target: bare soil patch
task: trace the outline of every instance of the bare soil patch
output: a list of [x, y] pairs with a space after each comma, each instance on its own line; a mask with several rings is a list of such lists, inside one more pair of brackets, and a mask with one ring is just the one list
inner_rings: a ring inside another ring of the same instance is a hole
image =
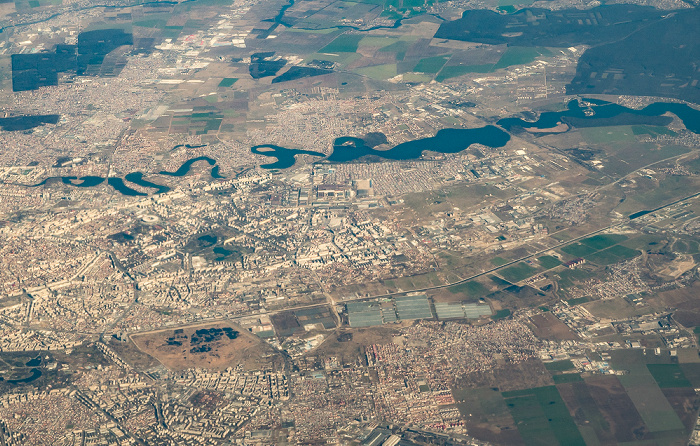
[[259, 370], [281, 365], [283, 361], [282, 354], [251, 333], [237, 325], [229, 322], [218, 322], [214, 323], [201, 324], [173, 329], [160, 330], [130, 336], [132, 341], [143, 352], [155, 358], [165, 366], [172, 370], [181, 370], [193, 367], [199, 367], [211, 369], [223, 369], [240, 365], [249, 370]]
[[530, 319], [534, 327], [533, 332], [540, 338], [552, 340], [578, 340], [579, 338], [577, 334], [572, 331], [554, 315], [550, 313], [533, 315]]

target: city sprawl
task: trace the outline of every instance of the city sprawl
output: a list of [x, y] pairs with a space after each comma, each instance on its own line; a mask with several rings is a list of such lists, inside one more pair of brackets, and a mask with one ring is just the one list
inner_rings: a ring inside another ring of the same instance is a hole
[[198, 0], [164, 1], [19, 0], [0, 3], [0, 445], [471, 445], [700, 445], [700, 271], [700, 96], [698, 7], [696, 1], [544, 2], [405, 0]]

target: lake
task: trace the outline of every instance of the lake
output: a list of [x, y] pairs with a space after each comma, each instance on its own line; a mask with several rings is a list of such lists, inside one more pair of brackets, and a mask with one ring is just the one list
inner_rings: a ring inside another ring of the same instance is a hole
[[[637, 110], [601, 100], [583, 99], [591, 105], [585, 108], [576, 100], [569, 101], [565, 110], [541, 113], [536, 121], [528, 121], [521, 118], [503, 118], [493, 125], [470, 129], [450, 128], [439, 130], [434, 136], [401, 143], [387, 150], [375, 150], [372, 143], [358, 137], [344, 136], [335, 139], [332, 153], [322, 161], [336, 163], [411, 160], [418, 159], [427, 151], [447, 154], [460, 152], [475, 144], [496, 148], [504, 147], [510, 139], [510, 132], [518, 132], [532, 128], [542, 130], [553, 128], [562, 122], [574, 127], [598, 127], [642, 124], [667, 126], [673, 118], [663, 115], [670, 112], [677, 116], [689, 131], [700, 134], [700, 111], [682, 103], [656, 102]], [[275, 159], [276, 161], [259, 165], [265, 169], [286, 169], [295, 165], [297, 155], [308, 155], [322, 158], [326, 155], [316, 151], [286, 148], [272, 144], [263, 144], [251, 147], [250, 152]], [[155, 189], [155, 194], [161, 194], [172, 190], [167, 186], [143, 180], [144, 172], [132, 172], [121, 178], [111, 177], [106, 180], [108, 184], [124, 196], [148, 196], [126, 185], [124, 180], [145, 188]], [[159, 175], [182, 177], [188, 174], [195, 163], [204, 161], [211, 166], [210, 176], [215, 179], [222, 179], [216, 160], [205, 155], [185, 161], [175, 172], [159, 171]], [[101, 185], [106, 179], [98, 176], [67, 176], [48, 178], [30, 187], [42, 186], [53, 180], [58, 180], [67, 185], [84, 188]]]
[[510, 135], [497, 127], [490, 125], [481, 128], [469, 129], [457, 129], [451, 128], [439, 130], [434, 137], [418, 139], [402, 143], [388, 150], [377, 150], [367, 146], [362, 139], [351, 137], [342, 137], [335, 140], [332, 154], [326, 159], [330, 162], [352, 162], [364, 157], [373, 157], [390, 160], [404, 160], [419, 159], [425, 150], [441, 153], [457, 153], [466, 149], [472, 144], [477, 143], [494, 148], [503, 147], [510, 139]]
[[296, 155], [304, 154], [321, 157], [325, 156], [323, 153], [319, 152], [305, 150], [291, 149], [286, 148], [275, 145], [258, 145], [251, 148], [251, 152], [260, 155], [276, 158], [277, 162], [260, 165], [260, 167], [267, 169], [285, 169], [293, 166], [296, 161]]
[[497, 121], [498, 125], [509, 131], [519, 128], [526, 128], [546, 129], [555, 127], [561, 122], [569, 124], [575, 127], [595, 127], [625, 125], [638, 125], [642, 124], [667, 126], [672, 121], [672, 117], [662, 116], [669, 111], [677, 116], [692, 133], [700, 133], [700, 111], [681, 103], [666, 103], [656, 102], [638, 110], [599, 100], [583, 99], [593, 104], [590, 108], [592, 115], [587, 115], [576, 99], [569, 102], [566, 110], [562, 111], [541, 113], [537, 121], [531, 122], [518, 118], [507, 118]]

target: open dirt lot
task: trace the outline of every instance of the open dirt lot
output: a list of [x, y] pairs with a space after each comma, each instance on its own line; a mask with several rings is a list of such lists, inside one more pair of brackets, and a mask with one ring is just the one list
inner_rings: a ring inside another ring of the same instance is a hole
[[230, 322], [218, 322], [143, 333], [131, 336], [132, 341], [143, 352], [153, 357], [172, 370], [181, 370], [193, 367], [199, 367], [213, 369], [224, 369], [242, 364], [245, 369], [253, 370], [268, 368], [274, 365], [280, 365], [283, 360], [282, 355], [259, 338], [246, 330]]
[[553, 340], [577, 340], [579, 339], [578, 335], [571, 330], [551, 313], [533, 315], [530, 319], [532, 323], [535, 335], [541, 338]]

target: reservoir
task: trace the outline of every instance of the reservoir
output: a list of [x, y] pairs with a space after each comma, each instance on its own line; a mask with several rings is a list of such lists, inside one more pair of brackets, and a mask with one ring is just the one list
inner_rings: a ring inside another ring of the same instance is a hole
[[440, 153], [457, 153], [466, 149], [472, 144], [477, 143], [494, 148], [503, 147], [510, 139], [510, 135], [497, 127], [491, 125], [480, 128], [470, 129], [457, 129], [451, 128], [439, 130], [434, 137], [418, 139], [402, 143], [388, 150], [376, 150], [365, 145], [364, 141], [360, 138], [348, 137], [337, 138], [334, 143], [333, 152], [326, 160], [330, 162], [351, 162], [367, 156], [391, 160], [408, 160], [420, 158], [424, 151], [432, 151]]
[[[158, 172], [162, 175], [181, 177], [188, 174], [193, 164], [200, 161], [206, 161], [209, 165], [214, 166], [216, 165], [216, 160], [205, 156], [200, 156], [202, 157], [193, 158], [187, 161], [180, 166], [175, 172], [164, 171]], [[217, 178], [215, 176], [221, 177], [218, 172], [218, 165], [212, 169], [211, 177]], [[216, 171], [213, 170], [216, 169]]]
[[[61, 179], [64, 184], [70, 185], [78, 187], [93, 187], [98, 185], [104, 182], [104, 178], [97, 176], [87, 176], [78, 178], [74, 177], [67, 176], [69, 177], [62, 177]], [[78, 183], [73, 182], [73, 180], [78, 180]]]
[[321, 157], [326, 156], [322, 153], [313, 151], [290, 149], [274, 145], [258, 145], [251, 148], [252, 153], [270, 157], [277, 158], [276, 162], [261, 165], [260, 167], [267, 169], [285, 169], [293, 166], [296, 161], [295, 156], [298, 155], [303, 154]]
[[[107, 178], [107, 184], [123, 195], [128, 196], [148, 196], [148, 194], [138, 191], [126, 185], [124, 180], [145, 188], [156, 189], [155, 193], [160, 194], [169, 192], [171, 188], [167, 186], [151, 182], [143, 179], [144, 174], [141, 172], [132, 172], [125, 175], [124, 179], [116, 177]], [[63, 184], [76, 187], [85, 188], [94, 187], [100, 185], [105, 181], [105, 177], [95, 176], [85, 176], [79, 178], [75, 176], [66, 176], [62, 177], [50, 177], [37, 184], [26, 187], [36, 187], [44, 185], [54, 180], [60, 180]], [[206, 161], [209, 165], [214, 166], [211, 170], [211, 178], [218, 179], [226, 178], [219, 173], [219, 167], [214, 159], [203, 156], [188, 160], [179, 167], [175, 172], [162, 171], [158, 174], [170, 176], [181, 177], [188, 174], [193, 164], [200, 161]]]
[[125, 175], [125, 180], [133, 183], [145, 188], [152, 188], [157, 189], [156, 194], [166, 193], [172, 190], [167, 186], [161, 185], [147, 181], [143, 179], [143, 173], [139, 172], [133, 172]]
[[[665, 113], [672, 113], [678, 117], [689, 131], [700, 135], [700, 111], [682, 103], [656, 102], [638, 110], [600, 100], [583, 99], [591, 105], [587, 108], [582, 108], [577, 100], [571, 100], [563, 111], [541, 113], [536, 121], [530, 122], [520, 118], [505, 118], [498, 121], [497, 126], [491, 125], [472, 129], [450, 128], [439, 130], [434, 136], [401, 143], [388, 150], [376, 150], [361, 138], [349, 136], [336, 138], [333, 144], [333, 151], [324, 161], [339, 163], [362, 161], [366, 162], [386, 160], [398, 161], [419, 159], [426, 150], [446, 154], [462, 152], [474, 143], [493, 148], [504, 147], [510, 139], [510, 132], [531, 128], [550, 129], [563, 122], [575, 127], [597, 127], [644, 124], [666, 126], [673, 120]], [[276, 160], [259, 166], [265, 169], [286, 169], [295, 165], [297, 155], [307, 155], [323, 158], [325, 154], [315, 151], [287, 148], [271, 144], [252, 146], [250, 151]], [[122, 194], [128, 196], [148, 196], [126, 185], [124, 180], [145, 188], [155, 189], [157, 195], [172, 190], [167, 186], [144, 180], [142, 172], [133, 172], [125, 175], [124, 179], [113, 177], [107, 179], [108, 184]], [[210, 174], [213, 179], [222, 179], [216, 160], [205, 155], [185, 161], [175, 172], [162, 171], [157, 174], [175, 177], [182, 177], [188, 174], [195, 163], [202, 161], [212, 166]], [[106, 179], [98, 176], [66, 177], [50, 177], [37, 184], [27, 187], [37, 187], [59, 178], [63, 184], [84, 188], [101, 185]]]
[[507, 118], [497, 121], [498, 125], [509, 131], [519, 128], [528, 128], [547, 129], [555, 127], [561, 122], [578, 127], [594, 127], [643, 124], [664, 126], [670, 124], [673, 118], [663, 115], [669, 112], [675, 114], [683, 122], [687, 129], [695, 133], [700, 133], [700, 111], [681, 103], [663, 103], [659, 102], [653, 103], [639, 110], [631, 109], [620, 105], [598, 100], [583, 99], [593, 104], [589, 109], [594, 113], [587, 115], [576, 100], [570, 101], [564, 111], [542, 113], [537, 121], [529, 122], [519, 118]]
[[109, 186], [111, 186], [123, 195], [128, 196], [147, 196], [148, 194], [140, 192], [125, 185], [123, 179], [116, 177], [111, 177], [107, 179]]

